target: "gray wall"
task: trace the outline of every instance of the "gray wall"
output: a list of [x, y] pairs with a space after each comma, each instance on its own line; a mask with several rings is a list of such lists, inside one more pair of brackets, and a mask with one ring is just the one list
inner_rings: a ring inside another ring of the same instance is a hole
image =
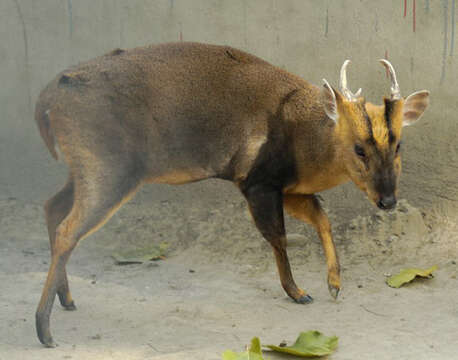
[[[458, 71], [455, 35], [456, 11], [455, 0], [416, 0], [415, 33], [413, 27], [413, 0], [408, 0], [405, 18], [403, 1], [333, 0], [130, 0], [0, 0], [0, 198], [12, 196], [31, 202], [42, 202], [65, 180], [65, 167], [51, 159], [39, 136], [33, 120], [33, 106], [39, 92], [55, 74], [70, 65], [104, 53], [116, 47], [129, 47], [169, 41], [195, 41], [231, 45], [255, 54], [316, 84], [320, 84], [323, 76], [336, 85], [341, 64], [347, 57], [353, 61], [349, 69], [349, 84], [355, 91], [359, 86], [368, 100], [379, 103], [389, 91], [389, 82], [382, 67], [376, 60], [386, 55], [396, 67], [402, 92], [407, 95], [416, 90], [429, 89], [432, 96], [430, 108], [419, 123], [405, 131], [404, 173], [402, 180], [402, 196], [417, 206], [425, 207], [445, 200], [458, 200], [458, 115], [457, 89]], [[153, 187], [141, 193], [163, 198], [168, 196], [184, 198], [184, 205], [197, 192], [200, 198], [207, 196], [210, 200], [233, 195], [230, 185], [220, 182], [205, 182], [190, 188]], [[354, 214], [362, 206], [368, 206], [363, 196], [351, 186], [346, 186], [325, 196], [336, 213]]]

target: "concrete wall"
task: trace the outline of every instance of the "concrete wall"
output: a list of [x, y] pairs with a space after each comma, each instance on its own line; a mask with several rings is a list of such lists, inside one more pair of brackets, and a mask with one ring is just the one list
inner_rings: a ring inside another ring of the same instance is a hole
[[[347, 57], [353, 61], [349, 69], [349, 84], [354, 91], [360, 86], [368, 100], [381, 104], [383, 94], [389, 93], [389, 82], [378, 59], [387, 55], [397, 69], [401, 90], [405, 96], [419, 89], [429, 89], [432, 95], [431, 106], [419, 124], [405, 130], [404, 174], [402, 180], [402, 196], [418, 206], [426, 207], [444, 200], [458, 201], [458, 99], [458, 72], [455, 34], [456, 12], [455, 0], [408, 0], [406, 10], [403, 1], [335, 0], [146, 0], [0, 0], [0, 198], [11, 196], [34, 202], [42, 202], [65, 181], [65, 167], [53, 161], [42, 143], [33, 120], [33, 106], [39, 92], [54, 75], [69, 65], [104, 53], [116, 47], [124, 48], [169, 41], [195, 41], [231, 45], [255, 54], [316, 84], [324, 77], [336, 85], [341, 64]], [[192, 191], [164, 186], [152, 187], [140, 196], [150, 193], [157, 197], [184, 197], [184, 206], [196, 193], [211, 200], [235, 195], [231, 187], [223, 182], [206, 182], [191, 186]], [[324, 195], [337, 213], [354, 214], [368, 205], [363, 196], [350, 185]]]

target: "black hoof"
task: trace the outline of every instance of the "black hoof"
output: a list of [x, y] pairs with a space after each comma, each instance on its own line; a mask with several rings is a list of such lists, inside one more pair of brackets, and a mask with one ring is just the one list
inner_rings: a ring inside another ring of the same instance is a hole
[[331, 295], [334, 300], [337, 300], [340, 290], [340, 289], [330, 285], [328, 287], [330, 295]]
[[48, 341], [45, 343], [42, 344], [47, 348], [55, 348], [59, 345], [53, 341], [51, 337], [50, 341]]
[[50, 335], [46, 335], [41, 331], [37, 328], [37, 334], [40, 341], [45, 347], [50, 348], [54, 348], [58, 346], [54, 341]]
[[62, 305], [65, 310], [69, 311], [73, 311], [77, 309], [76, 305], [75, 304], [73, 300], [70, 304], [66, 305]]
[[298, 299], [294, 299], [295, 302], [301, 304], [308, 304], [313, 302], [313, 298], [309, 295], [304, 295]]

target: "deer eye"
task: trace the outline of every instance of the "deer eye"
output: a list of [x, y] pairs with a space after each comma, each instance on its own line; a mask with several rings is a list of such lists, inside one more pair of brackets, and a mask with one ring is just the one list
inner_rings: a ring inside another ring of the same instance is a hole
[[365, 158], [366, 156], [364, 149], [359, 145], [355, 145], [354, 150], [357, 155], [362, 158]]

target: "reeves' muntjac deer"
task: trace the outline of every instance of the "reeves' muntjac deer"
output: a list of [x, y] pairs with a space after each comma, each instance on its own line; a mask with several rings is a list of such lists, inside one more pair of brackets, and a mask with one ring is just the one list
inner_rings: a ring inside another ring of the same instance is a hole
[[45, 209], [51, 247], [52, 261], [36, 315], [37, 334], [41, 342], [48, 347], [55, 346], [49, 327], [51, 309], [57, 293], [63, 307], [69, 310], [76, 309], [69, 290], [65, 267], [72, 251], [79, 240], [100, 228], [121, 205], [130, 199], [141, 185], [147, 183], [182, 184], [210, 178], [218, 178], [234, 182], [245, 196], [256, 226], [273, 248], [282, 285], [287, 294], [297, 303], [310, 303], [312, 298], [294, 282], [287, 255], [283, 211], [312, 225], [321, 238], [327, 262], [329, 291], [335, 299], [340, 289], [339, 265], [328, 219], [314, 194], [352, 180], [381, 210], [395, 207], [398, 181], [401, 169], [401, 127], [414, 123], [428, 106], [429, 91], [416, 92], [405, 99], [401, 97], [394, 69], [388, 61], [381, 60], [391, 77], [391, 98], [385, 98], [382, 106], [366, 103], [359, 91], [353, 95], [345, 83], [348, 60], [341, 66], [340, 93], [325, 80], [321, 89], [254, 56], [230, 47], [188, 43], [172, 43], [128, 50], [119, 49], [60, 73], [42, 92], [37, 103], [35, 116], [41, 135], [54, 158], [58, 158], [58, 150], [70, 169], [66, 185], [46, 203]]

